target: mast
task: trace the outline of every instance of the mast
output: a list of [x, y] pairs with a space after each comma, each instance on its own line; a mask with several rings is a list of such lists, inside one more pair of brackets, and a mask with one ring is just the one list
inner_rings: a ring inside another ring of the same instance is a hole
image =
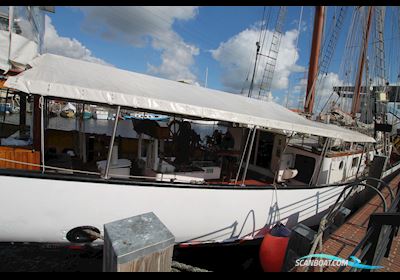
[[362, 78], [362, 75], [365, 62], [366, 53], [368, 45], [368, 41], [370, 30], [372, 18], [373, 7], [369, 5], [368, 10], [368, 16], [367, 23], [365, 29], [362, 48], [359, 61], [357, 77], [354, 90], [352, 108], [351, 114], [353, 118], [354, 118], [356, 114], [359, 110], [360, 102], [360, 94]]
[[307, 89], [306, 94], [306, 99], [305, 103], [304, 110], [306, 114], [312, 115], [314, 105], [315, 93], [315, 83], [317, 78], [318, 72], [318, 64], [322, 38], [323, 29], [325, 13], [325, 6], [316, 6], [315, 10], [314, 27], [313, 34], [312, 47], [310, 57], [310, 63], [308, 75]]

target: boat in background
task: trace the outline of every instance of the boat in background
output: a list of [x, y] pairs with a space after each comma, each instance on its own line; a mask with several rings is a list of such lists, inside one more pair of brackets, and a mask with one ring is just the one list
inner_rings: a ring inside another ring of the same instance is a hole
[[75, 106], [70, 103], [66, 103], [68, 104], [61, 110], [60, 115], [61, 117], [68, 118], [75, 118], [77, 110]]
[[0, 113], [10, 113], [12, 112], [12, 108], [10, 103], [4, 103], [6, 104], [2, 103], [4, 104], [0, 104]]
[[135, 112], [137, 113], [132, 113], [124, 115], [123, 118], [123, 119], [128, 120], [134, 119], [139, 120], [144, 120], [163, 121], [169, 121], [170, 117], [163, 115], [148, 113], [143, 112], [139, 113]]
[[84, 110], [83, 113], [79, 112], [76, 115], [77, 118], [80, 118], [82, 115], [82, 119], [84, 120], [88, 120], [92, 118], [93, 117], [93, 113], [92, 112], [88, 110]]
[[97, 120], [108, 120], [109, 118], [109, 113], [108, 111], [95, 109], [93, 113], [93, 118]]

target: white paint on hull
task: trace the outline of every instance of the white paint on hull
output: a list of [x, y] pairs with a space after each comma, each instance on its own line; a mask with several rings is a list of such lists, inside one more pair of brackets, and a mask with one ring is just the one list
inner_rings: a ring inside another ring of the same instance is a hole
[[[0, 242], [49, 242], [62, 243], [67, 242], [66, 233], [73, 228], [86, 225], [94, 226], [102, 230], [105, 223], [153, 211], [175, 236], [177, 242], [192, 240], [201, 241], [222, 240], [244, 236], [268, 224], [272, 225], [281, 220], [291, 226], [324, 211], [335, 202], [343, 187], [333, 187], [318, 189], [280, 189], [276, 192], [272, 189], [210, 189], [194, 187], [190, 188], [155, 186], [120, 185], [18, 177], [0, 176], [1, 185], [0, 190]], [[276, 196], [279, 202], [276, 205]]]

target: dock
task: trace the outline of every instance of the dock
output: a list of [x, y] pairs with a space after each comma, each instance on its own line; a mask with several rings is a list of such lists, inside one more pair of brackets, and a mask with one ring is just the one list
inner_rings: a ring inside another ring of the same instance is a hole
[[[346, 222], [330, 235], [328, 239], [323, 242], [322, 250], [317, 250], [316, 253], [333, 255], [347, 260], [363, 240], [368, 232], [371, 215], [383, 212], [383, 203], [379, 195], [375, 195], [372, 199], [355, 213]], [[388, 256], [383, 257], [379, 265], [385, 267], [374, 272], [400, 272], [400, 235], [398, 235], [398, 228], [394, 230], [394, 236], [392, 246], [388, 248], [390, 252]], [[389, 185], [393, 192], [398, 198], [398, 187], [400, 183], [400, 175], [397, 175], [389, 184]], [[322, 269], [323, 272], [337, 272], [339, 271], [348, 272], [352, 269], [349, 267], [344, 268], [340, 267], [329, 266]], [[380, 191], [384, 196], [389, 208], [390, 206], [391, 195], [388, 188], [384, 188]], [[320, 271], [319, 268], [314, 268], [315, 272]]]

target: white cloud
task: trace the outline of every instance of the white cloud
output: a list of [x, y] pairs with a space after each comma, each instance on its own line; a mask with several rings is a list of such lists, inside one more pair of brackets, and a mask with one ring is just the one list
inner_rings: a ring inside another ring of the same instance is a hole
[[298, 101], [297, 103], [296, 101], [293, 97], [289, 97], [289, 99], [287, 95], [285, 95], [282, 101], [282, 104], [281, 105], [286, 107], [288, 108], [292, 108], [297, 106], [298, 105]]
[[199, 55], [199, 49], [193, 45], [186, 43], [173, 29], [173, 24], [178, 21], [183, 21], [192, 19], [198, 14], [198, 7], [154, 6], [144, 6], [146, 7], [135, 6], [123, 7], [120, 6], [116, 7], [80, 7], [86, 16], [83, 24], [83, 28], [92, 33], [97, 33], [105, 39], [113, 41], [120, 41], [131, 44], [136, 47], [144, 47], [150, 44], [155, 49], [161, 51], [161, 64], [157, 66], [148, 64], [148, 72], [173, 80], [184, 79], [196, 80], [196, 76], [192, 72], [191, 68], [194, 64], [194, 56]]
[[148, 67], [150, 73], [157, 74], [164, 77], [174, 80], [185, 79], [196, 80], [196, 76], [190, 71], [190, 67], [194, 64], [194, 56], [199, 54], [199, 49], [180, 40], [179, 36], [175, 33], [171, 33], [170, 37], [154, 38], [153, 41], [153, 47], [163, 50], [161, 58], [162, 60], [162, 65], [156, 66], [149, 64]]
[[332, 95], [334, 85], [335, 86], [339, 86], [344, 84], [344, 83], [341, 79], [340, 81], [338, 74], [331, 72], [321, 78], [321, 76], [320, 75], [320, 80], [317, 84], [316, 91], [316, 103], [314, 107], [316, 111], [314, 112], [319, 112], [320, 110], [324, 108], [326, 110], [329, 106], [329, 104], [325, 105], [329, 98], [329, 102], [335, 101], [337, 97]]
[[[254, 58], [256, 50], [255, 44], [259, 39], [259, 29], [253, 26], [235, 35], [225, 42], [222, 42], [218, 48], [211, 51], [213, 58], [219, 62], [223, 69], [222, 78], [222, 82], [230, 91], [239, 92], [242, 88], [247, 74], [249, 70], [249, 65], [254, 68]], [[296, 48], [295, 43], [298, 33], [295, 29], [287, 32], [282, 36], [279, 52], [277, 57], [275, 70], [272, 82], [271, 90], [283, 89], [287, 89], [289, 84], [289, 77], [292, 72], [303, 72], [305, 68], [296, 64], [299, 54]], [[259, 56], [259, 59], [255, 81], [255, 88], [257, 91], [261, 82], [265, 66], [266, 60], [265, 56]], [[268, 30], [265, 43], [261, 53], [267, 56], [271, 45], [272, 31]], [[251, 68], [249, 81], [251, 78], [253, 68]], [[250, 81], [244, 87], [248, 89]]]
[[300, 80], [298, 84], [294, 86], [293, 91], [293, 93], [301, 93], [306, 91], [307, 79], [303, 79], [305, 78], [301, 79]]
[[[329, 104], [326, 105], [327, 101], [331, 102], [336, 100], [337, 96], [334, 94], [332, 94], [334, 86], [340, 86], [345, 85], [344, 81], [339, 78], [338, 74], [331, 72], [323, 76], [320, 74], [316, 84], [315, 98], [314, 109], [314, 113], [319, 113], [321, 109], [327, 110]], [[297, 96], [302, 99], [301, 107], [303, 107], [306, 96], [307, 79], [302, 78], [293, 88], [292, 95]], [[299, 100], [293, 99], [288, 102], [289, 106], [298, 106]]]
[[89, 49], [80, 42], [74, 38], [63, 37], [59, 36], [59, 35], [51, 21], [51, 18], [46, 15], [45, 18], [45, 28], [43, 44], [43, 53], [50, 53], [64, 56], [88, 61], [106, 65], [110, 65], [110, 64], [99, 58], [94, 57]]

